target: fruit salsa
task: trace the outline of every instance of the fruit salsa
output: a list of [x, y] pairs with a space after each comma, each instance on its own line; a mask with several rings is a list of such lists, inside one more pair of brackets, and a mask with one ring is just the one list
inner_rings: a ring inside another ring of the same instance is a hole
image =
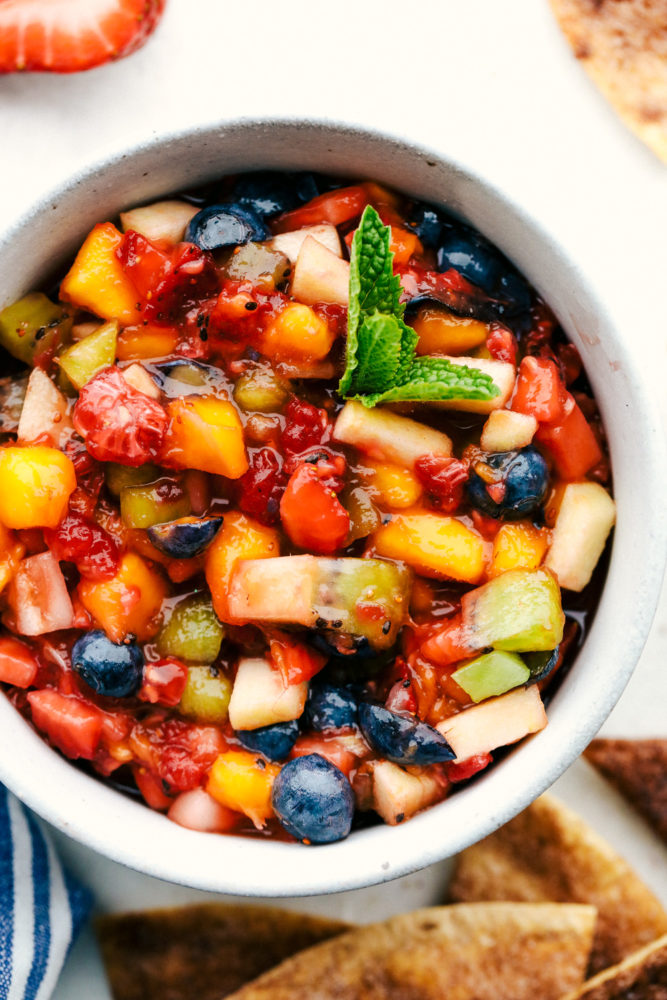
[[361, 825], [404, 822], [491, 764], [495, 753], [547, 725], [544, 702], [571, 660], [596, 601], [614, 509], [603, 429], [577, 350], [566, 339], [550, 309], [495, 246], [452, 215], [366, 180], [356, 183], [310, 173], [257, 172], [223, 179], [203, 189], [140, 207], [94, 226], [58, 286], [24, 296], [0, 312], [0, 339], [6, 376], [0, 381], [0, 680], [9, 699], [51, 746], [119, 789], [192, 830], [266, 835], [316, 844], [339, 840]]

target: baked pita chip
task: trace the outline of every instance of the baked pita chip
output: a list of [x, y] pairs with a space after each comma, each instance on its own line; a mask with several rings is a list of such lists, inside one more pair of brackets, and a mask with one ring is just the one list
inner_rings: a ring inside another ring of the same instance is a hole
[[604, 971], [585, 983], [580, 989], [568, 995], [562, 1000], [667, 1000], [667, 935], [663, 937], [632, 955], [620, 964]]
[[298, 954], [234, 994], [232, 1000], [444, 1000], [555, 1000], [582, 981], [594, 933], [595, 910], [585, 906], [548, 904], [528, 905], [499, 903], [428, 908], [395, 917], [383, 923], [357, 928], [342, 936]]
[[620, 739], [595, 739], [583, 754], [587, 760], [598, 769], [607, 780], [645, 817], [660, 836], [667, 842], [667, 739], [624, 740]]
[[629, 128], [663, 160], [667, 163], [667, 0], [551, 0], [553, 11], [574, 52], [592, 79]]
[[598, 920], [589, 974], [618, 963], [634, 951], [667, 932], [667, 914], [657, 899], [641, 881], [623, 859], [579, 817], [550, 796], [544, 795], [498, 831], [462, 853], [457, 860], [449, 894], [452, 901], [467, 902], [488, 900], [549, 901], [589, 903], [598, 909]]
[[350, 924], [276, 909], [247, 906], [211, 904], [101, 917], [97, 923], [97, 933], [114, 1000], [219, 1000], [295, 953], [350, 929]]

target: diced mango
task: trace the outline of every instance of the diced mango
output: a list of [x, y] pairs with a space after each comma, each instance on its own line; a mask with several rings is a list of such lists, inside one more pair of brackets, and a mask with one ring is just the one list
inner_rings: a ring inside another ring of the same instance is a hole
[[146, 641], [154, 636], [159, 628], [159, 614], [168, 589], [161, 573], [134, 552], [128, 552], [123, 556], [117, 575], [111, 579], [99, 581], [81, 580], [78, 587], [78, 595], [84, 607], [113, 642], [120, 643], [130, 634], [135, 634], [140, 641]]
[[390, 463], [368, 462], [369, 474], [365, 477], [369, 483], [377, 492], [376, 500], [381, 504], [392, 509], [404, 509], [413, 506], [420, 498], [422, 494], [422, 487], [419, 481], [413, 473], [403, 467]]
[[219, 755], [210, 770], [206, 791], [222, 805], [237, 812], [243, 813], [250, 818], [257, 828], [262, 828], [273, 814], [271, 799], [273, 783], [280, 771], [280, 766], [264, 760], [258, 755], [246, 751], [234, 750]]
[[170, 463], [182, 468], [196, 469], [236, 480], [248, 470], [248, 464], [241, 421], [235, 408], [229, 401], [212, 396], [191, 396], [173, 400], [167, 405], [171, 422], [166, 436], [164, 449]]
[[271, 321], [264, 331], [261, 352], [273, 360], [289, 362], [318, 361], [327, 356], [335, 340], [335, 334], [324, 319], [309, 306], [296, 302], [291, 302]]
[[391, 559], [402, 560], [423, 575], [429, 577], [454, 579], [476, 584], [480, 579], [484, 569], [484, 542], [480, 535], [455, 518], [431, 513], [416, 513], [407, 515], [397, 515], [387, 524], [382, 526], [373, 537], [375, 548], [378, 554]]
[[93, 334], [68, 347], [58, 358], [61, 369], [75, 388], [80, 389], [96, 374], [104, 368], [113, 365], [116, 355], [116, 347], [118, 331], [118, 324], [114, 321], [110, 321], [100, 326]]
[[528, 521], [502, 525], [494, 538], [491, 562], [487, 572], [489, 579], [509, 570], [520, 568], [527, 569], [536, 569], [541, 563], [548, 546], [548, 530], [541, 528], [537, 528]]
[[14, 533], [0, 523], [0, 593], [14, 576], [21, 560], [25, 554], [26, 548], [22, 543], [18, 542]]
[[73, 462], [59, 450], [41, 445], [24, 447], [10, 447], [0, 450], [0, 520], [7, 528], [20, 529], [42, 527], [55, 528], [66, 512], [70, 495], [76, 487], [76, 478]]
[[278, 533], [272, 528], [265, 526], [237, 511], [225, 512], [223, 525], [207, 550], [205, 570], [207, 582], [211, 592], [214, 609], [219, 619], [224, 622], [230, 621], [228, 602], [229, 585], [232, 573], [238, 560], [260, 559], [280, 556], [280, 541]]
[[70, 270], [61, 284], [60, 298], [106, 319], [118, 321], [125, 325], [141, 321], [141, 314], [137, 307], [137, 293], [132, 283], [123, 270], [115, 252], [122, 242], [123, 236], [111, 222], [95, 225], [81, 247]]
[[425, 307], [420, 310], [412, 322], [412, 326], [418, 334], [417, 353], [421, 355], [434, 355], [443, 354], [455, 356], [463, 355], [485, 343], [489, 330], [485, 323], [469, 317], [461, 317], [445, 310], [432, 307]]
[[165, 357], [175, 352], [178, 341], [178, 332], [174, 329], [167, 327], [158, 327], [150, 325], [143, 326], [131, 326], [124, 329], [118, 338], [116, 352], [118, 360], [123, 361]]
[[404, 264], [408, 262], [413, 255], [419, 254], [423, 253], [423, 247], [416, 233], [397, 226], [391, 226], [390, 250], [394, 257], [394, 264]]

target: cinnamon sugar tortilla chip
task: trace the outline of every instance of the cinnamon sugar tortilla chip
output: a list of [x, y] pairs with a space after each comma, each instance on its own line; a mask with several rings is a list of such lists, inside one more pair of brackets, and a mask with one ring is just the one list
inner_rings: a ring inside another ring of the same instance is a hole
[[550, 0], [553, 11], [575, 54], [590, 76], [624, 121], [661, 159], [667, 162], [667, 0]]
[[114, 1000], [219, 1000], [295, 953], [348, 930], [349, 924], [277, 909], [237, 905], [231, 906], [213, 904], [102, 917], [97, 923], [97, 932]]
[[624, 740], [620, 739], [595, 739], [583, 754], [587, 760], [599, 770], [602, 774], [645, 817], [660, 836], [667, 842], [667, 739]]
[[634, 953], [622, 963], [605, 970], [584, 984], [580, 989], [569, 994], [562, 1000], [667, 1000], [667, 934], [639, 951]]
[[527, 905], [499, 903], [428, 908], [396, 917], [383, 923], [357, 928], [342, 936], [298, 954], [234, 994], [230, 1000], [444, 1000], [555, 1000], [582, 980], [593, 935], [595, 912], [591, 907], [550, 904]]
[[657, 899], [639, 879], [622, 858], [579, 817], [550, 796], [544, 795], [505, 826], [459, 856], [449, 891], [452, 901], [469, 902], [486, 900], [553, 901], [589, 903], [599, 911], [590, 974], [617, 963], [642, 946], [667, 932], [667, 915]]

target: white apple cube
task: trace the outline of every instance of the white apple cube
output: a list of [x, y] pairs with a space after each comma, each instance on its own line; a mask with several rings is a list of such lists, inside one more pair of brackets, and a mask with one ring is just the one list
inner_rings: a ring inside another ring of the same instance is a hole
[[245, 658], [240, 661], [235, 679], [229, 706], [229, 720], [235, 730], [250, 730], [277, 723], [297, 719], [303, 714], [308, 690], [307, 682], [285, 686], [279, 672], [264, 658]]
[[291, 287], [292, 296], [300, 302], [310, 305], [320, 302], [344, 305], [348, 305], [349, 295], [349, 263], [338, 256], [311, 236], [307, 236], [300, 248], [294, 269]]
[[55, 446], [60, 446], [72, 432], [72, 424], [68, 414], [68, 405], [65, 397], [41, 368], [34, 368], [30, 375], [22, 408], [17, 433], [19, 443], [31, 442], [46, 435]]
[[509, 745], [532, 733], [538, 732], [546, 726], [547, 718], [537, 685], [515, 690], [499, 697], [493, 698], [465, 710], [438, 724], [436, 728], [445, 738], [456, 754], [456, 761], [460, 762], [478, 754], [487, 753], [501, 746]]
[[538, 422], [534, 416], [503, 409], [498, 409], [491, 412], [483, 427], [480, 442], [482, 448], [489, 452], [501, 452], [524, 448], [530, 444], [537, 430]]
[[451, 456], [452, 442], [446, 434], [411, 419], [379, 407], [369, 409], [355, 401], [348, 401], [338, 416], [333, 433], [334, 439], [356, 447], [376, 460], [390, 462], [411, 469], [420, 457], [431, 454]]
[[561, 588], [579, 592], [587, 585], [603, 550], [608, 536], [615, 522], [616, 509], [614, 501], [600, 484], [592, 482], [568, 483], [564, 489], [552, 536], [552, 541], [544, 563], [555, 575]]
[[381, 761], [373, 766], [373, 807], [387, 824], [395, 826], [443, 798], [444, 792], [442, 784], [425, 769], [412, 768], [410, 772], [389, 761]]
[[266, 245], [272, 249], [284, 253], [292, 263], [296, 262], [305, 239], [311, 237], [338, 257], [342, 257], [341, 243], [336, 227], [329, 223], [320, 224], [280, 234], [267, 241]]
[[183, 240], [186, 227], [190, 221], [198, 212], [199, 208], [186, 202], [174, 200], [166, 200], [129, 210], [120, 214], [121, 225], [123, 232], [132, 230], [144, 236], [150, 240], [164, 240], [174, 244]]
[[511, 363], [490, 359], [465, 356], [447, 357], [452, 363], [469, 367], [488, 374], [501, 392], [491, 400], [450, 399], [428, 404], [443, 409], [450, 409], [483, 414], [487, 414], [503, 408], [511, 397], [516, 379], [516, 369]]

